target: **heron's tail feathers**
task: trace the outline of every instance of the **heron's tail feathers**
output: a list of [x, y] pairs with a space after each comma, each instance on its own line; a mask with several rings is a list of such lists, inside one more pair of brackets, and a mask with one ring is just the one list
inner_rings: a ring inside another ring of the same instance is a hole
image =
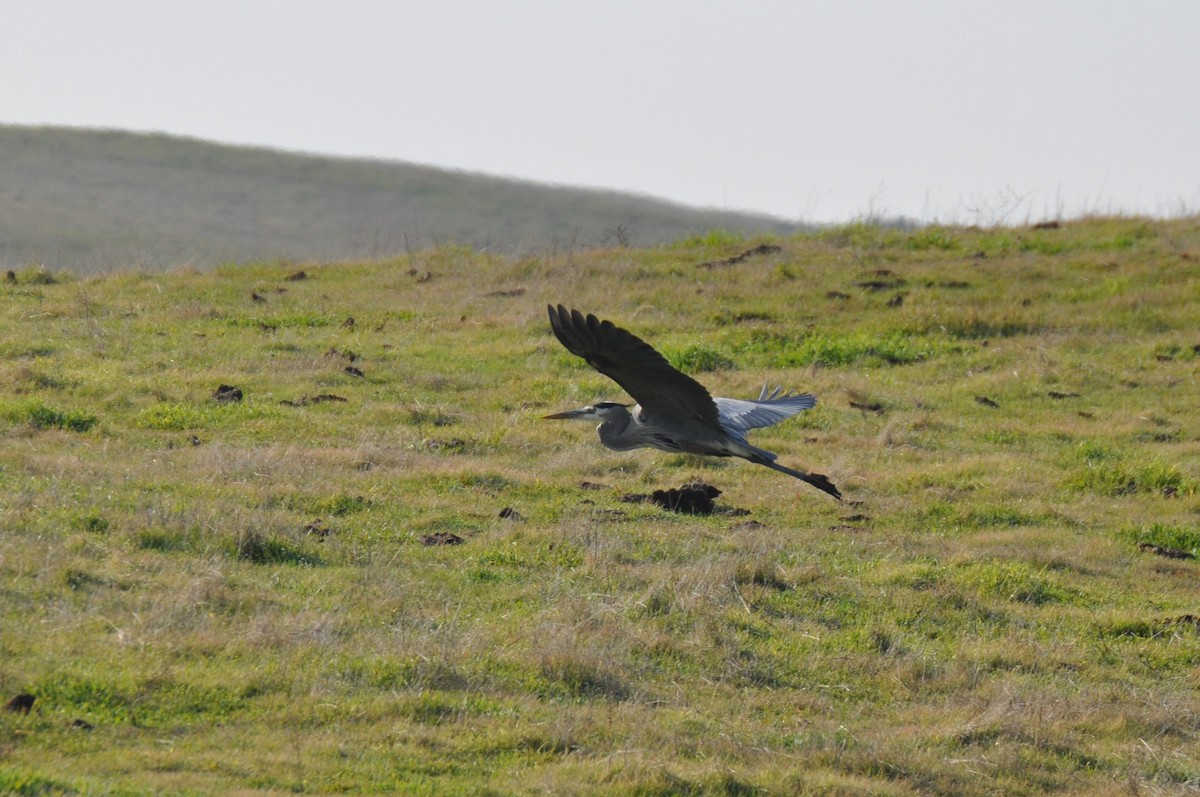
[[793, 400], [812, 400], [807, 406], [813, 406], [816, 402], [815, 398], [809, 394], [799, 394], [791, 390], [785, 390], [783, 386], [776, 386], [772, 388], [769, 383], [764, 383], [759, 395], [754, 401], [767, 402]]
[[784, 391], [780, 386], [773, 389], [764, 386], [757, 399], [749, 400], [715, 397], [713, 400], [717, 407], [721, 424], [726, 430], [741, 436], [753, 429], [774, 425], [804, 410], [811, 409], [817, 402], [812, 394], [798, 394]]

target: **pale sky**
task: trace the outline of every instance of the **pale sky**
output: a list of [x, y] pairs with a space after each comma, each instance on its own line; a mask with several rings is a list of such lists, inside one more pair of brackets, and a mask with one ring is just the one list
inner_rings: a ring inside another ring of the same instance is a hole
[[987, 224], [1113, 212], [1167, 215], [1200, 212], [1200, 3], [1193, 0], [1056, 0], [803, 2], [668, 0], [511, 0], [483, 1], [284, 0], [0, 0], [0, 123], [63, 125], [153, 131], [296, 151], [408, 161], [540, 181], [628, 190], [695, 205], [759, 211], [806, 221], [845, 221], [872, 215]]

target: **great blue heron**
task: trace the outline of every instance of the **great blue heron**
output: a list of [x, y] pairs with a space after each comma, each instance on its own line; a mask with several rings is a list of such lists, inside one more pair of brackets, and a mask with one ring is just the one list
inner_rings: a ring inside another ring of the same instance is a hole
[[841, 500], [840, 491], [823, 475], [793, 469], [776, 463], [777, 455], [749, 444], [745, 435], [752, 429], [773, 425], [816, 404], [815, 396], [763, 389], [755, 401], [714, 397], [699, 383], [670, 365], [665, 358], [644, 341], [610, 322], [559, 305], [547, 307], [553, 333], [566, 348], [618, 384], [639, 403], [630, 410], [626, 404], [604, 401], [578, 409], [543, 416], [548, 419], [600, 420], [597, 430], [603, 446], [620, 451], [643, 447], [708, 456], [737, 456], [795, 477]]

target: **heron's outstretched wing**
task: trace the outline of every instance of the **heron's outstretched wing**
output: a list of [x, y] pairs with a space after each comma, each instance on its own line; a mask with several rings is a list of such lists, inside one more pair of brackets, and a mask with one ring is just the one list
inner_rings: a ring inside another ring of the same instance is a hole
[[749, 430], [773, 425], [816, 405], [816, 398], [810, 394], [798, 394], [786, 393], [779, 387], [770, 392], [765, 385], [756, 400], [746, 400], [717, 397], [713, 399], [717, 407], [721, 423], [727, 429], [743, 435]]
[[557, 305], [548, 307], [550, 321], [554, 334], [569, 351], [585, 360], [596, 370], [617, 382], [642, 408], [650, 418], [656, 415], [669, 418], [699, 420], [714, 427], [719, 425], [717, 407], [707, 390], [699, 383], [671, 366], [664, 357], [641, 339], [608, 321]]

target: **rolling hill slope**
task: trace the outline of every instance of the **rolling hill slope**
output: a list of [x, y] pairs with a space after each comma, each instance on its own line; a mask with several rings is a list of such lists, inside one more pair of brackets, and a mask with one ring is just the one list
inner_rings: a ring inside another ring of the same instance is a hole
[[537, 184], [404, 163], [324, 157], [222, 145], [163, 135], [45, 127], [0, 126], [0, 264], [10, 267], [37, 264], [80, 272], [130, 267], [158, 269], [187, 263], [203, 266], [234, 260], [286, 258], [316, 260], [382, 256], [450, 242], [508, 252], [545, 252], [608, 244], [652, 245], [711, 228], [747, 231], [790, 232], [798, 225], [772, 217], [692, 208], [631, 194]]

